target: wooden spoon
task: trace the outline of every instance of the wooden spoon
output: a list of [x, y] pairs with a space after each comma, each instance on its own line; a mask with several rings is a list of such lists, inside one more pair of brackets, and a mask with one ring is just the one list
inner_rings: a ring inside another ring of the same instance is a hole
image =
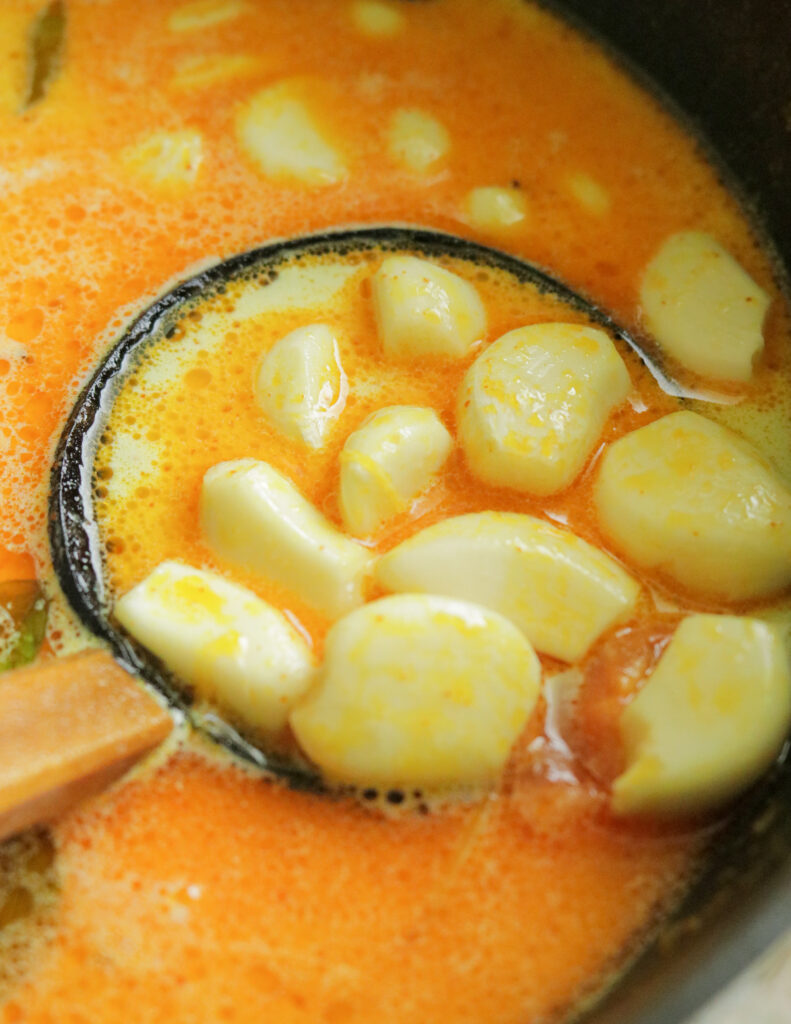
[[0, 678], [0, 840], [31, 825], [53, 819], [83, 799], [101, 790], [119, 777], [171, 732], [172, 718], [135, 679], [103, 651], [91, 650], [69, 657], [55, 659], [7, 673]]

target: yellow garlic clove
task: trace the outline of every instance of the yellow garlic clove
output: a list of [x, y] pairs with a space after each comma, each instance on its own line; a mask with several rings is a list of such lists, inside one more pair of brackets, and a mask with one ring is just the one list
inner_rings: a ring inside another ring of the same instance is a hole
[[192, 130], [158, 132], [125, 149], [121, 154], [121, 163], [127, 171], [147, 184], [161, 191], [176, 191], [192, 186], [196, 181], [203, 159], [203, 139], [199, 132]]
[[342, 517], [347, 530], [355, 536], [369, 536], [390, 518], [402, 511], [430, 485], [436, 473], [447, 458], [453, 443], [450, 435], [433, 409], [408, 406], [395, 406], [380, 410], [372, 415], [348, 438], [340, 455], [341, 467], [340, 502]]
[[464, 356], [474, 344], [482, 339], [486, 330], [486, 313], [475, 288], [461, 277], [431, 262], [413, 256], [390, 256], [383, 261], [373, 278], [373, 297], [379, 335], [386, 355], [395, 358], [426, 355]]
[[208, 542], [220, 556], [235, 564], [263, 575], [295, 592], [307, 603], [332, 619], [363, 603], [363, 582], [373, 561], [367, 549], [342, 534], [311, 505], [288, 479], [268, 464], [250, 458], [217, 464], [204, 477], [201, 499], [201, 524]]
[[759, 620], [731, 616], [693, 615], [683, 621], [645, 686], [623, 713], [621, 727], [629, 766], [613, 783], [613, 807], [617, 814], [647, 813], [658, 814], [686, 813], [714, 808], [737, 795], [760, 777], [778, 756], [791, 725], [791, 677], [785, 646], [773, 628]]
[[200, 54], [186, 57], [178, 63], [170, 82], [171, 88], [180, 91], [189, 91], [205, 88], [254, 75], [261, 70], [261, 61], [256, 57], [245, 54]]
[[580, 659], [601, 633], [633, 612], [640, 586], [610, 557], [571, 533], [536, 518], [518, 513], [484, 512], [450, 518], [420, 531], [384, 555], [376, 565], [375, 579], [386, 591], [434, 593], [476, 602], [503, 615], [521, 629], [537, 650], [572, 663]]
[[317, 683], [290, 715], [290, 725], [303, 749], [330, 778], [359, 784], [438, 787], [487, 784], [496, 779], [535, 704], [540, 688], [540, 665], [528, 641], [508, 620], [479, 606], [435, 596], [401, 595], [369, 603], [335, 624], [327, 635], [324, 661]]
[[575, 172], [567, 176], [566, 183], [569, 192], [583, 210], [592, 216], [603, 217], [610, 211], [611, 201], [609, 193], [600, 183], [585, 172]]
[[661, 348], [688, 369], [715, 381], [746, 381], [752, 377], [754, 361], [765, 345], [761, 326], [771, 299], [716, 240], [701, 232], [685, 232], [671, 237], [663, 244], [646, 269], [641, 286], [641, 300], [647, 329], [656, 339]]
[[305, 642], [280, 612], [249, 591], [216, 575], [174, 562], [163, 562], [144, 580], [118, 600], [113, 611], [121, 624], [180, 678], [194, 686], [202, 697], [219, 703], [252, 727], [273, 733], [283, 728], [290, 708], [311, 683], [314, 671], [313, 657]]
[[528, 211], [527, 202], [523, 193], [518, 188], [508, 187], [485, 186], [473, 189], [466, 196], [463, 204], [466, 220], [474, 227], [484, 232], [497, 233], [508, 233], [524, 223]]
[[617, 550], [638, 567], [668, 574], [695, 593], [736, 602], [774, 593], [791, 581], [791, 492], [758, 452], [737, 435], [696, 413], [684, 411], [668, 415], [619, 439], [603, 454], [593, 492], [600, 525]]
[[305, 103], [295, 95], [291, 83], [282, 82], [259, 91], [242, 109], [236, 119], [237, 137], [242, 147], [259, 170], [268, 177], [310, 186], [323, 186], [337, 183], [345, 177], [347, 172], [342, 156], [325, 137]]
[[404, 14], [391, 3], [386, 3], [381, 0], [357, 0], [352, 4], [351, 11], [352, 21], [356, 29], [362, 34], [368, 37], [381, 39], [393, 37], [401, 32], [405, 25]]
[[424, 111], [411, 109], [401, 109], [396, 112], [391, 120], [388, 136], [388, 151], [393, 161], [412, 173], [423, 175], [435, 170], [450, 150], [450, 137], [448, 131], [441, 122]]
[[177, 33], [186, 33], [208, 28], [233, 20], [246, 11], [248, 5], [242, 0], [194, 0], [175, 9], [170, 15], [168, 21], [168, 26], [171, 31]]
[[472, 472], [484, 482], [545, 496], [565, 488], [574, 480], [593, 451], [609, 415], [626, 397], [632, 387], [629, 374], [611, 339], [601, 330], [575, 324], [545, 323], [514, 329], [497, 340], [476, 359], [464, 379], [458, 403], [459, 438]]
[[286, 436], [302, 440], [312, 448], [320, 448], [343, 409], [347, 387], [346, 379], [340, 364], [337, 338], [330, 327], [325, 324], [316, 324], [298, 328], [277, 341], [262, 359], [256, 373], [254, 388], [257, 403], [267, 416]]

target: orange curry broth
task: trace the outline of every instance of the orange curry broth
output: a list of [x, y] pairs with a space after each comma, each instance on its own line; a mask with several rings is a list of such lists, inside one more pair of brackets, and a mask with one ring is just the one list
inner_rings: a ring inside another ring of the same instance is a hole
[[[227, 256], [272, 238], [347, 223], [406, 221], [453, 231], [499, 245], [549, 267], [632, 327], [639, 327], [637, 293], [642, 267], [667, 235], [690, 226], [712, 232], [774, 296], [770, 262], [759, 252], [743, 216], [687, 136], [592, 46], [542, 12], [515, 3], [450, 0], [398, 5], [407, 27], [393, 38], [365, 38], [352, 27], [348, 4], [333, 0], [268, 0], [208, 29], [177, 35], [166, 28], [171, 3], [69, 2], [65, 60], [45, 99], [21, 117], [0, 92], [0, 328], [9, 352], [0, 354], [2, 575], [50, 574], [45, 540], [46, 488], [53, 442], [82, 381], [129, 316], [199, 261]], [[1, 997], [1, 1022], [217, 1020], [291, 1022], [526, 1022], [550, 1019], [620, 968], [687, 878], [700, 840], [685, 831], [613, 822], [603, 789], [560, 772], [522, 746], [492, 798], [429, 815], [377, 816], [355, 804], [287, 791], [186, 746], [55, 825], [61, 893], [48, 929], [31, 937], [32, 951]], [[237, 148], [232, 121], [240, 103], [266, 84], [292, 76], [306, 77], [305, 93], [350, 165], [348, 181], [322, 190], [269, 182]], [[194, 128], [203, 133], [205, 160], [194, 186], [168, 196], [129, 176], [118, 157], [123, 148], [153, 131]], [[423, 108], [446, 124], [453, 147], [440, 172], [423, 179], [397, 169], [383, 154], [387, 117], [399, 106]], [[479, 235], [459, 213], [469, 188], [518, 181], [530, 208], [525, 222], [504, 236]], [[168, 86], [178, 60], [204, 52], [254, 54], [261, 66], [245, 77], [189, 93]], [[568, 173], [588, 173], [608, 189], [611, 209], [597, 216], [581, 207], [564, 185]], [[767, 357], [751, 388], [759, 395], [779, 354], [785, 320], [775, 312], [768, 323]], [[597, 696], [611, 707], [625, 696], [616, 676], [605, 674]], [[529, 728], [540, 742], [540, 714]]]

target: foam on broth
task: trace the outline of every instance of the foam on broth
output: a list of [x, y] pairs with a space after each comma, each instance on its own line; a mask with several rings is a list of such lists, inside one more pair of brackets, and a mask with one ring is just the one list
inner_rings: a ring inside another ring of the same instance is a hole
[[[438, 227], [495, 244], [542, 264], [639, 332], [638, 288], [643, 267], [667, 235], [692, 227], [713, 233], [775, 299], [767, 326], [766, 355], [751, 384], [704, 409], [748, 435], [788, 475], [789, 372], [788, 315], [749, 223], [691, 139], [596, 47], [538, 8], [508, 0], [392, 3], [404, 25], [393, 36], [364, 35], [349, 3], [323, 0], [213, 5], [232, 13], [207, 27], [176, 33], [168, 25], [175, 3], [69, 0], [65, 62], [43, 101], [19, 116], [12, 77], [0, 86], [0, 405], [1, 577], [41, 576], [54, 599], [46, 656], [89, 642], [65, 609], [51, 575], [45, 537], [47, 476], [53, 443], [81, 383], [128, 317], [196, 265], [280, 237], [340, 224], [395, 221]], [[481, 803], [427, 815], [379, 816], [354, 803], [295, 793], [254, 777], [192, 739], [55, 825], [55, 865], [23, 876], [29, 892], [40, 886], [38, 912], [0, 929], [0, 1021], [117, 1020], [131, 1012], [141, 1021], [189, 1020], [526, 1022], [553, 1019], [623, 966], [676, 898], [694, 867], [702, 838], [697, 832], [614, 822], [595, 778], [563, 758], [543, 733], [540, 715], [496, 794]], [[350, 167], [345, 183], [316, 189], [266, 180], [234, 140], [234, 113], [258, 88], [293, 77]], [[200, 132], [204, 156], [194, 181], [182, 190], [163, 191], [127, 171], [124, 148], [158, 130]], [[384, 155], [387, 118], [400, 107], [423, 109], [446, 125], [452, 147], [440, 166], [426, 177], [407, 173]], [[516, 182], [527, 203], [525, 220], [497, 237], [471, 227], [464, 206], [469, 189]], [[590, 749], [602, 751], [620, 694], [604, 659], [588, 728]], [[249, 58], [242, 74], [185, 89], [184, 66], [218, 53]], [[20, 3], [12, 15], [0, 12], [0, 35], [22, 47], [36, 4]], [[610, 205], [581, 202], [578, 175], [587, 175], [603, 189]], [[158, 520], [150, 496], [135, 496], [143, 538]], [[655, 646], [670, 626], [660, 617], [641, 643]], [[160, 559], [142, 544], [133, 571]], [[0, 882], [21, 878], [22, 854]], [[296, 456], [285, 443], [279, 455], [285, 467]], [[782, 600], [764, 612], [784, 616]]]

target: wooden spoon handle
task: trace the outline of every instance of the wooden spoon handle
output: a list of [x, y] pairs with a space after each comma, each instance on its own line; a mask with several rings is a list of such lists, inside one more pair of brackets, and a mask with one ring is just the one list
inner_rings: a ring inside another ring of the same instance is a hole
[[35, 823], [50, 820], [70, 808], [73, 804], [110, 784], [168, 735], [173, 725], [169, 714], [149, 695], [135, 679], [103, 651], [87, 651], [74, 656], [52, 660], [0, 675], [0, 840]]

